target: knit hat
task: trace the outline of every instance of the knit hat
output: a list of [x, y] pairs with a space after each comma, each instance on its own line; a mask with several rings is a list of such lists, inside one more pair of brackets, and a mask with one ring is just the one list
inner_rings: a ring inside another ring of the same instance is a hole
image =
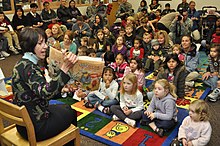
[[157, 39], [153, 39], [152, 41], [151, 39], [151, 46], [159, 45], [159, 43]]
[[122, 22], [121, 18], [117, 18], [114, 23], [121, 23]]

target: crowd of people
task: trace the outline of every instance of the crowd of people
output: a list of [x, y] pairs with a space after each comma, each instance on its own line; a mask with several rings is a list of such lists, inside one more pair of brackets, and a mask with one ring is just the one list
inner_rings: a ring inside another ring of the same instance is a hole
[[[4, 13], [0, 11], [0, 31], [2, 50], [1, 48], [0, 59], [10, 56], [8, 49], [15, 54], [23, 53], [23, 57], [16, 65], [13, 71], [12, 82], [13, 91], [15, 96], [14, 103], [26, 106], [35, 127], [38, 140], [46, 139], [55, 135], [66, 128], [71, 123], [76, 124], [76, 113], [68, 106], [55, 106], [48, 105], [48, 100], [61, 94], [62, 89], [69, 79], [67, 72], [73, 66], [79, 56], [101, 57], [105, 62], [105, 64], [100, 81], [99, 89], [95, 92], [85, 93], [85, 106], [88, 108], [96, 108], [102, 112], [112, 115], [112, 120], [122, 120], [130, 126], [135, 127], [139, 119], [141, 125], [150, 127], [161, 137], [176, 125], [177, 121], [177, 109], [175, 101], [179, 98], [184, 99], [185, 93], [191, 90], [200, 75], [198, 68], [200, 53], [195, 43], [202, 40], [200, 32], [201, 28], [200, 23], [200, 16], [198, 12], [195, 8], [195, 1], [188, 2], [184, 0], [179, 4], [176, 10], [172, 9], [169, 3], [165, 5], [165, 9], [162, 12], [162, 7], [157, 0], [152, 0], [149, 6], [146, 0], [141, 0], [137, 13], [132, 9], [132, 5], [126, 0], [122, 0], [116, 13], [116, 19], [113, 25], [109, 26], [106, 11], [107, 7], [102, 0], [93, 0], [92, 4], [86, 8], [86, 15], [83, 15], [72, 0], [68, 4], [66, 0], [60, 0], [60, 6], [56, 12], [50, 8], [50, 2], [43, 2], [44, 8], [39, 15], [36, 11], [38, 7], [36, 3], [30, 4], [30, 12], [25, 16], [22, 7], [17, 7], [11, 22]], [[199, 145], [206, 145], [210, 139], [212, 130], [208, 120], [209, 114], [207, 103], [201, 100], [197, 100], [190, 104], [189, 112], [189, 116], [185, 118], [179, 130], [178, 139], [184, 146]], [[208, 54], [208, 67], [206, 73], [202, 74], [202, 79], [206, 85], [210, 86], [212, 91], [208, 96], [209, 101], [216, 102], [220, 96], [220, 82], [219, 78], [220, 68], [220, 19], [218, 16], [215, 24], [209, 33], [209, 39], [206, 39], [205, 49], [210, 50]], [[50, 82], [45, 79], [42, 66], [37, 63], [48, 58], [46, 49], [51, 47], [60, 50], [63, 54], [66, 61], [60, 67]], [[152, 72], [156, 78], [155, 82], [145, 90], [145, 75]], [[143, 100], [150, 100], [151, 102], [148, 108], [144, 110]], [[25, 137], [26, 133], [23, 127], [18, 127], [20, 134]], [[60, 129], [52, 130], [55, 127], [61, 127]], [[118, 96], [118, 88], [120, 92], [120, 96]]]

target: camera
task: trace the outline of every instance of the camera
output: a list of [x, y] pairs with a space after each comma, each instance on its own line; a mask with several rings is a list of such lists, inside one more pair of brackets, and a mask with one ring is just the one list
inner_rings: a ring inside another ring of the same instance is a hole
[[176, 20], [181, 21], [182, 20], [182, 16], [180, 15], [178, 15], [178, 19]]

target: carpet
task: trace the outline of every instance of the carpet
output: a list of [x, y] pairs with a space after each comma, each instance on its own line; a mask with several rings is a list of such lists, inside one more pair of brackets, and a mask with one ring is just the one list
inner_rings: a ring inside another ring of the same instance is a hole
[[143, 145], [153, 145], [157, 146], [162, 145], [166, 146], [170, 144], [173, 138], [175, 138], [182, 120], [188, 115], [188, 111], [187, 110], [182, 108], [178, 108], [178, 122], [174, 129], [165, 133], [165, 136], [161, 138], [147, 126], [140, 126], [139, 122], [137, 123], [137, 127], [133, 128], [129, 126], [122, 121], [112, 121], [112, 120], [111, 116], [109, 116], [97, 110], [85, 108], [83, 104], [83, 101], [82, 101], [72, 104], [72, 108], [74, 108], [77, 112], [82, 113], [77, 117], [78, 125], [79, 129], [80, 127], [80, 134], [91, 138], [95, 140], [99, 141], [108, 145]]

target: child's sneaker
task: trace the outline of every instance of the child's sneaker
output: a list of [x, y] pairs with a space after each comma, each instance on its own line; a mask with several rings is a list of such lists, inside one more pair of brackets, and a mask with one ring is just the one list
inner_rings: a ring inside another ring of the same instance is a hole
[[0, 60], [4, 60], [5, 58], [0, 52]]
[[217, 88], [213, 90], [211, 94], [208, 95], [208, 100], [214, 102], [215, 102], [219, 99], [220, 93], [220, 89], [218, 88]]
[[20, 54], [19, 53], [13, 46], [10, 46], [9, 49], [11, 51], [16, 55]]
[[11, 55], [5, 51], [1, 51], [1, 54], [5, 57], [9, 57]]
[[112, 117], [113, 121], [121, 120], [115, 115], [113, 115]]
[[132, 119], [128, 118], [127, 117], [124, 121], [129, 125], [133, 127], [137, 126], [136, 125], [136, 121]]
[[185, 82], [185, 85], [191, 87], [193, 87], [195, 83], [194, 81], [188, 81], [190, 82]]

